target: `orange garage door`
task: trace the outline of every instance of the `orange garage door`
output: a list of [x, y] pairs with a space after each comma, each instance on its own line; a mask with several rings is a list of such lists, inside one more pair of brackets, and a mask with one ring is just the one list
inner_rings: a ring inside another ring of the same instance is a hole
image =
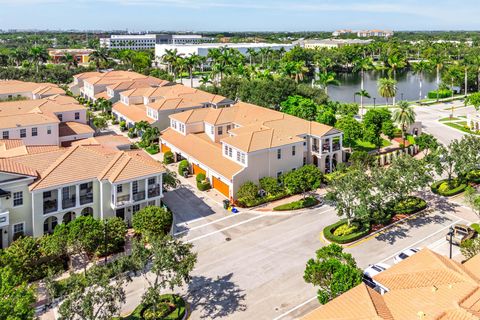
[[214, 177], [213, 178], [213, 187], [228, 198], [229, 198], [229, 186], [223, 182], [218, 179]]
[[161, 152], [164, 153], [172, 150], [164, 144], [161, 144]]
[[191, 166], [193, 167], [193, 171], [194, 175], [198, 175], [200, 173], [204, 173], [202, 174], [206, 175], [206, 171], [201, 168], [198, 165], [194, 164]]

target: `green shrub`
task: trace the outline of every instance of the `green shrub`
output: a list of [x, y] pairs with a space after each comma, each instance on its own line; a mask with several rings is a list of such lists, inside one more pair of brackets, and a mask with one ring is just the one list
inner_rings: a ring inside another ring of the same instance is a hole
[[393, 215], [394, 214], [411, 214], [416, 213], [426, 208], [428, 206], [427, 205], [426, 201], [418, 197], [413, 196], [409, 196], [393, 205], [391, 210]]
[[204, 181], [206, 178], [205, 174], [201, 173], [199, 173], [198, 175], [197, 173], [196, 180], [197, 183], [200, 182]]
[[335, 236], [334, 231], [338, 228], [347, 223], [344, 219], [333, 224], [328, 226], [323, 229], [323, 234], [326, 239], [330, 241], [335, 243], [342, 244], [349, 243], [357, 240], [369, 234], [370, 230], [370, 223], [360, 223], [360, 228], [354, 232], [348, 235], [342, 236]]
[[160, 153], [159, 152], [159, 146], [155, 144], [154, 144], [152, 145], [151, 145], [144, 149], [148, 152], [148, 153], [153, 155], [154, 154]]
[[258, 197], [252, 200], [247, 200], [240, 198], [238, 198], [237, 202], [240, 207], [247, 208], [255, 207], [260, 205], [266, 203], [274, 201], [279, 200], [288, 196], [285, 192], [275, 195], [268, 195], [264, 197]]
[[237, 192], [237, 196], [239, 199], [243, 199], [245, 201], [252, 201], [258, 198], [258, 194], [259, 190], [258, 186], [254, 183], [250, 181], [249, 181], [242, 184]]
[[[448, 98], [452, 97], [452, 90], [446, 89], [440, 89], [438, 92], [438, 98], [441, 99]], [[428, 92], [428, 98], [431, 99], [437, 99], [437, 90], [433, 90], [433, 91]]]
[[201, 191], [205, 191], [211, 189], [211, 186], [209, 181], [207, 180], [203, 180], [205, 181], [197, 182], [197, 188]]
[[480, 224], [476, 223], [473, 223], [469, 226], [476, 231], [476, 232], [480, 234]]
[[[135, 309], [129, 316], [121, 319], [130, 320], [143, 320], [150, 319], [150, 317], [153, 316], [151, 319], [174, 320], [184, 319], [183, 318], [186, 312], [185, 307], [186, 305], [184, 300], [178, 296], [169, 294], [165, 294], [160, 297], [160, 301], [157, 307], [157, 313], [153, 312], [152, 308], [143, 304], [138, 305]], [[165, 312], [162, 316], [158, 312], [166, 311], [165, 305], [168, 307], [168, 312]]]
[[162, 208], [155, 206], [147, 206], [134, 214], [132, 224], [136, 234], [139, 234], [147, 236], [153, 235], [156, 236], [160, 235], [164, 235], [170, 232], [171, 226], [173, 221], [173, 217], [171, 212]]
[[260, 189], [264, 190], [268, 195], [274, 195], [282, 193], [284, 190], [282, 185], [280, 184], [278, 179], [273, 177], [267, 177], [264, 177], [259, 180]]
[[124, 121], [120, 121], [119, 123], [120, 129], [122, 132], [126, 130], [127, 130], [126, 122]]
[[358, 230], [359, 225], [357, 223], [353, 223], [349, 226], [348, 224], [344, 224], [334, 230], [333, 235], [337, 237], [342, 237], [347, 236]]
[[115, 119], [116, 120], [112, 120], [112, 124], [114, 125], [118, 125], [119, 123], [119, 121]]
[[464, 191], [467, 186], [468, 185], [462, 182], [457, 178], [452, 180], [449, 185], [448, 180], [441, 180], [436, 182], [431, 185], [431, 191], [436, 194], [449, 197], [449, 196], [453, 196], [458, 194]]
[[277, 206], [277, 207], [273, 208], [274, 211], [283, 211], [296, 210], [304, 208], [311, 207], [317, 204], [318, 204], [318, 200], [316, 198], [312, 197], [307, 197], [307, 198]]
[[172, 152], [170, 151], [168, 151], [164, 153], [164, 158], [163, 160], [164, 164], [170, 164], [174, 162], [174, 156]]
[[480, 183], [480, 169], [476, 169], [478, 170], [473, 170], [468, 173], [466, 177], [469, 182]]
[[183, 176], [184, 172], [185, 171], [189, 171], [190, 164], [189, 163], [187, 160], [183, 160], [179, 162], [178, 173]]

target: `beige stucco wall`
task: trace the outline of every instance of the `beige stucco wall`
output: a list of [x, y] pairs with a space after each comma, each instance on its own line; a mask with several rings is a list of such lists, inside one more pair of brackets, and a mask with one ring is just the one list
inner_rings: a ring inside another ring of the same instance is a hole
[[[59, 136], [58, 123], [51, 123], [53, 124], [28, 126], [15, 128], [0, 129], [0, 138], [2, 137], [3, 131], [9, 131], [9, 139], [18, 139], [22, 139], [26, 145], [59, 145]], [[20, 136], [20, 129], [26, 129], [26, 138], [21, 138]], [[38, 135], [36, 136], [32, 136], [32, 128], [36, 127]], [[47, 129], [49, 126], [51, 129], [51, 134], [47, 134]]]

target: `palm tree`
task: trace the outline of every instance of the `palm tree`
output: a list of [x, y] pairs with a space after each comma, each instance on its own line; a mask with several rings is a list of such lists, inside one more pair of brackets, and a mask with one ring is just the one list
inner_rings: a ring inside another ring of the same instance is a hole
[[[393, 75], [393, 80], [397, 81], [396, 80], [396, 73], [398, 69], [403, 69], [406, 65], [406, 63], [403, 57], [402, 58], [399, 54], [395, 54], [390, 56], [389, 56], [387, 61], [388, 63], [389, 68]], [[393, 99], [393, 105], [395, 105], [395, 102], [396, 98], [394, 94]]]
[[248, 48], [247, 51], [247, 53], [249, 57], [249, 64], [252, 65], [253, 63], [253, 58], [257, 55], [257, 51], [253, 48]]
[[21, 63], [22, 63], [22, 61], [26, 59], [28, 55], [24, 50], [18, 48], [11, 51], [10, 56], [11, 60], [12, 60], [18, 68]]
[[368, 96], [367, 96], [363, 94], [357, 94], [360, 95], [361, 114], [361, 118], [363, 115], [364, 102], [363, 98], [366, 97], [370, 98], [370, 97], [364, 88], [364, 79], [365, 71], [370, 70], [374, 68], [373, 61], [371, 58], [361, 58], [354, 61], [354, 72], [360, 72], [361, 74], [361, 89], [359, 92], [365, 93], [366, 92]]
[[173, 74], [173, 66], [177, 60], [178, 56], [179, 58], [178, 51], [179, 50], [175, 49], [171, 50], [167, 49], [162, 57], [162, 61], [167, 64], [167, 71], [171, 74]]
[[361, 109], [361, 113], [360, 115], [362, 119], [363, 117], [363, 98], [371, 98], [371, 97], [368, 91], [363, 89], [357, 92], [355, 92], [355, 96], [360, 96], [361, 98], [361, 103], [362, 107]]
[[431, 63], [427, 61], [423, 60], [419, 61], [419, 62], [412, 64], [412, 69], [414, 74], [418, 74], [419, 78], [419, 100], [422, 100], [422, 92], [423, 80], [423, 76], [425, 72], [431, 71], [432, 67]]
[[413, 109], [407, 101], [400, 101], [397, 107], [393, 110], [392, 117], [393, 122], [397, 124], [401, 128], [402, 132], [403, 145], [405, 146], [406, 135], [406, 131], [408, 127], [414, 123], [416, 115]]
[[397, 90], [397, 81], [391, 78], [380, 78], [377, 83], [379, 95], [387, 99], [386, 100], [387, 106], [388, 104], [388, 99], [391, 98], [395, 97]]
[[77, 67], [78, 65], [78, 63], [74, 56], [69, 53], [66, 53], [65, 55], [61, 57], [61, 61], [66, 64], [67, 68], [67, 70], [70, 70], [72, 66]]
[[37, 46], [35, 46], [30, 49], [30, 54], [31, 62], [36, 66], [36, 70], [38, 74], [39, 67], [39, 64], [47, 61], [49, 56], [47, 50], [43, 47]]
[[331, 85], [339, 86], [340, 82], [336, 79], [336, 73], [334, 72], [324, 72], [319, 74], [318, 73], [318, 78], [319, 79], [314, 82], [318, 83], [325, 92], [328, 97], [328, 86]]
[[188, 70], [189, 71], [190, 83], [191, 88], [193, 88], [193, 73], [194, 69], [198, 67], [201, 63], [201, 57], [195, 53], [185, 58], [185, 66]]
[[106, 64], [108, 62], [108, 58], [109, 58], [107, 49], [103, 47], [97, 47], [95, 51], [92, 52], [89, 56], [90, 60], [95, 62], [97, 70], [98, 72], [100, 69], [100, 65], [101, 67], [102, 63]]
[[199, 81], [200, 83], [201, 84], [205, 86], [212, 83], [211, 78], [210, 76], [206, 75], [207, 76], [202, 76]]
[[439, 99], [440, 79], [440, 73], [441, 69], [443, 69], [445, 61], [444, 57], [440, 56], [442, 55], [437, 54], [437, 55], [430, 57], [429, 60], [435, 67], [436, 69], [436, 78], [437, 90], [436, 88], [437, 94], [437, 102]]
[[174, 73], [174, 81], [176, 78], [177, 73], [180, 77], [181, 84], [183, 84], [183, 73], [186, 69], [186, 58], [179, 56], [173, 65]]

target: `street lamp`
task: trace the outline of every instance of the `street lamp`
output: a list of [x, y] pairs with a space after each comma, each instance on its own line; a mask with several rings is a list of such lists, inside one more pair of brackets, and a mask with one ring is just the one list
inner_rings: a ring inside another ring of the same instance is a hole
[[373, 97], [374, 105], [374, 109], [376, 106], [376, 97]]
[[448, 232], [449, 240], [449, 246], [450, 244], [449, 251], [449, 258], [452, 259], [452, 240], [454, 232], [454, 228], [451, 226], [449, 229], [449, 234]]

